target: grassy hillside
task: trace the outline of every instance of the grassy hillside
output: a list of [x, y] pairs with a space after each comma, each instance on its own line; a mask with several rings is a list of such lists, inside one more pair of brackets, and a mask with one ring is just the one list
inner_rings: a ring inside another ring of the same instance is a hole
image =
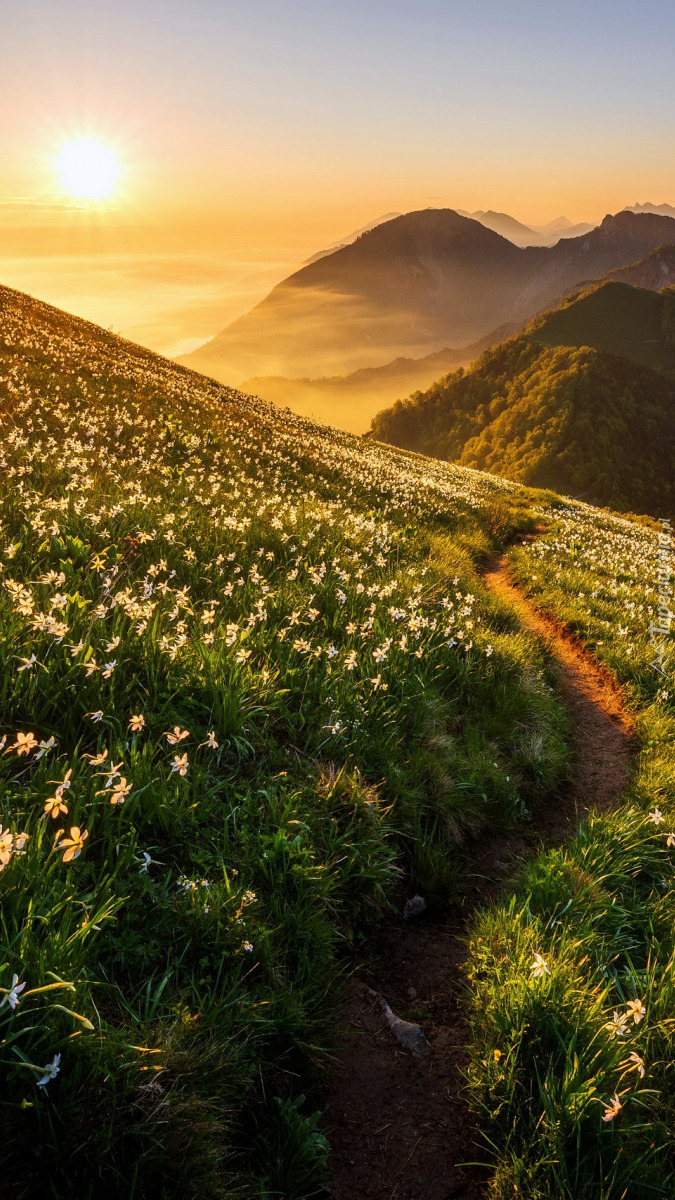
[[[470, 965], [473, 1036], [471, 1081], [495, 1165], [490, 1200], [509, 1200], [516, 1195], [531, 1200], [603, 1200], [667, 1198], [675, 1194], [675, 1108], [672, 1082], [675, 997], [675, 834], [675, 688], [671, 634], [654, 640], [666, 642], [662, 671], [654, 669], [655, 646], [650, 643], [650, 624], [657, 619], [659, 581], [673, 575], [672, 534], [604, 515], [584, 505], [572, 504], [542, 514], [550, 527], [546, 536], [512, 554], [515, 575], [539, 606], [565, 622], [623, 684], [637, 724], [641, 754], [637, 773], [624, 803], [616, 811], [588, 820], [565, 849], [543, 853], [523, 870], [512, 894], [480, 915], [473, 930]], [[545, 962], [545, 970], [532, 971], [535, 953]]]
[[530, 339], [548, 346], [587, 346], [610, 353], [620, 355], [647, 367], [675, 372], [675, 341], [669, 333], [672, 314], [675, 310], [675, 288], [658, 292], [620, 282], [607, 282], [566, 301], [562, 306], [534, 320], [527, 331]]
[[[658, 294], [612, 282], [573, 298], [560, 308], [535, 319], [525, 332], [487, 351], [469, 371], [460, 370], [376, 416], [371, 433], [380, 440], [476, 468], [498, 472], [526, 484], [547, 487], [619, 508], [648, 511], [672, 504], [675, 496], [675, 379], [640, 363], [675, 367], [672, 330], [674, 303], [673, 289]], [[620, 345], [622, 356], [609, 352]]]
[[513, 628], [482, 587], [476, 565], [500, 539], [531, 524], [532, 495], [507, 482], [406, 455], [313, 425], [177, 367], [92, 326], [3, 288], [0, 292], [0, 745], [1, 1043], [3, 1188], [16, 1198], [67, 1197], [203, 1197], [302, 1200], [319, 1193], [325, 1174], [326, 1143], [311, 1098], [330, 1034], [339, 981], [354, 953], [366, 953], [371, 929], [384, 915], [402, 877], [438, 901], [461, 886], [461, 840], [485, 826], [513, 825], [556, 786], [567, 764], [564, 713], [550, 687], [542, 649]]

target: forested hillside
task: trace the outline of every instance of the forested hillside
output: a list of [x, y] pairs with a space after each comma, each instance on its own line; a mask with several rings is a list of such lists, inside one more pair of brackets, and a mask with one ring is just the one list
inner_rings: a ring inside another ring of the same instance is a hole
[[376, 439], [468, 466], [499, 473], [525, 484], [553, 488], [598, 503], [647, 512], [672, 505], [675, 495], [675, 392], [673, 328], [675, 294], [671, 288], [660, 294], [612, 282], [584, 293], [534, 320], [524, 333], [486, 351], [470, 370], [459, 370], [377, 415], [370, 430]]

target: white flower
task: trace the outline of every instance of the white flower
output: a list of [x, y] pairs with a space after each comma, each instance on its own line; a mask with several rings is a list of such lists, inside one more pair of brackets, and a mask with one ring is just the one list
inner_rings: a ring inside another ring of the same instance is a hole
[[533, 978], [538, 978], [550, 973], [549, 967], [541, 954], [535, 952], [530, 968], [533, 974]]
[[44, 754], [53, 749], [56, 743], [54, 737], [51, 737], [47, 740], [41, 740], [39, 744], [39, 748], [35, 755], [35, 761], [38, 761]]
[[6, 992], [6, 994], [0, 1003], [0, 1008], [7, 1002], [11, 1009], [15, 1010], [19, 1002], [19, 995], [24, 989], [26, 985], [25, 981], [20, 983], [18, 975], [14, 973], [11, 986]]
[[181, 730], [179, 726], [175, 726], [172, 732], [166, 732], [165, 736], [169, 745], [173, 746], [191, 735], [188, 730]]
[[171, 766], [171, 773], [177, 773], [181, 776], [185, 776], [187, 773], [189, 764], [188, 761], [188, 755], [186, 753], [181, 756], [177, 755], [173, 758]]
[[39, 1087], [45, 1086], [59, 1074], [60, 1066], [61, 1054], [56, 1054], [51, 1063], [47, 1065], [43, 1068], [44, 1074], [40, 1080], [38, 1080], [37, 1085]]
[[622, 1109], [622, 1105], [618, 1094], [615, 1094], [612, 1100], [607, 1105], [602, 1118], [604, 1122], [610, 1122], [615, 1118]]
[[121, 761], [117, 764], [110, 763], [105, 773], [107, 777], [104, 787], [106, 788], [111, 788], [114, 782], [120, 775], [120, 770], [124, 765]]
[[604, 1028], [608, 1030], [611, 1037], [617, 1037], [624, 1036], [626, 1032], [627, 1015], [614, 1010], [613, 1016], [611, 1021], [605, 1023]]
[[642, 1001], [638, 999], [627, 1001], [627, 1011], [626, 1016], [628, 1020], [631, 1016], [635, 1025], [639, 1024], [644, 1018], [646, 1014], [646, 1009]]

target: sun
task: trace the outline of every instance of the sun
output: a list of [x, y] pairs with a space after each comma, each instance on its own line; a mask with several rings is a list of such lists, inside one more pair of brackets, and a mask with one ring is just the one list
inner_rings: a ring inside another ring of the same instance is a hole
[[119, 174], [119, 166], [115, 153], [109, 146], [90, 138], [80, 138], [63, 144], [57, 156], [56, 165], [61, 184], [74, 198], [80, 199], [99, 200], [107, 198], [114, 192]]

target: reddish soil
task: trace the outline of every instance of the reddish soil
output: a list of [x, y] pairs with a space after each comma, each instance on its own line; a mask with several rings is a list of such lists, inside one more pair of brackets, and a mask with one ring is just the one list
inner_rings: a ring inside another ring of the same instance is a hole
[[[510, 579], [505, 555], [499, 555], [486, 567], [485, 582], [511, 608], [524, 628], [545, 641], [558, 675], [559, 689], [570, 714], [573, 740], [573, 770], [568, 784], [534, 815], [534, 828], [505, 835], [482, 837], [465, 848], [468, 886], [461, 900], [440, 915], [426, 915], [410, 921], [394, 917], [383, 926], [373, 972], [356, 975], [349, 984], [326, 1104], [325, 1124], [331, 1136], [332, 1200], [478, 1200], [485, 1196], [490, 1172], [476, 1127], [467, 1105], [463, 1072], [468, 1063], [464, 973], [466, 926], [475, 907], [503, 890], [517, 865], [541, 844], [562, 844], [588, 809], [608, 809], [624, 791], [635, 750], [632, 723], [612, 676], [556, 621], [537, 611]], [[427, 1058], [416, 1058], [395, 1041], [377, 1001], [367, 992], [370, 986], [383, 995], [397, 1015], [422, 1026], [433, 1051]]]

